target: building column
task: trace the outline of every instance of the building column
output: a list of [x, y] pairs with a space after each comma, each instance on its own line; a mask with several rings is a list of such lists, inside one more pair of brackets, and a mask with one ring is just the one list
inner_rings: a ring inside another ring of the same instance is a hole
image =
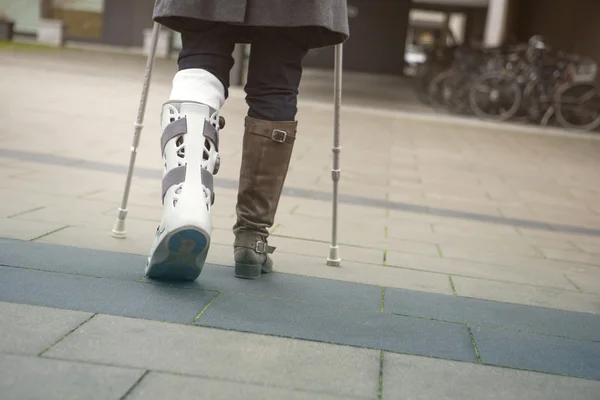
[[509, 0], [489, 0], [484, 37], [484, 47], [497, 47], [502, 45], [504, 41], [506, 32], [507, 19], [509, 4]]

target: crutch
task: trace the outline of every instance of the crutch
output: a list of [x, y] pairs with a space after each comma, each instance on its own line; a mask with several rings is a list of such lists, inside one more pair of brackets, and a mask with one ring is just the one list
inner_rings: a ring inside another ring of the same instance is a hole
[[137, 152], [141, 135], [149, 90], [151, 81], [152, 70], [155, 58], [160, 28], [159, 23], [154, 23], [152, 32], [152, 36], [146, 66], [141, 98], [136, 121], [134, 125], [134, 129], [133, 143], [131, 149], [129, 167], [122, 199], [118, 212], [117, 218], [111, 235], [116, 238], [126, 238], [126, 232], [125, 225], [127, 214], [127, 208], [129, 196], [135, 164]]
[[337, 44], [335, 48], [334, 77], [334, 126], [333, 145], [332, 149], [333, 155], [332, 179], [333, 183], [332, 218], [332, 238], [330, 248], [330, 253], [327, 259], [327, 265], [332, 266], [339, 266], [341, 262], [339, 254], [339, 247], [337, 242], [338, 202], [338, 186], [341, 172], [340, 167], [340, 155], [341, 151], [340, 136], [340, 113], [341, 105], [343, 50], [343, 44]]
[[[143, 123], [157, 45], [160, 27], [159, 23], [154, 23], [151, 42], [146, 66], [146, 70], [137, 118], [134, 126], [135, 128], [129, 166], [121, 204], [118, 210], [117, 218], [111, 235], [116, 238], [126, 238], [126, 228], [127, 208], [132, 179]], [[337, 233], [338, 183], [340, 178], [339, 157], [341, 151], [340, 140], [340, 119], [342, 74], [342, 62], [343, 48], [340, 44], [335, 47], [334, 88], [334, 129], [332, 178], [333, 182], [332, 223], [332, 240], [330, 248], [330, 254], [327, 260], [327, 265], [334, 266], [339, 266], [341, 261], [339, 254], [339, 247], [337, 243]]]

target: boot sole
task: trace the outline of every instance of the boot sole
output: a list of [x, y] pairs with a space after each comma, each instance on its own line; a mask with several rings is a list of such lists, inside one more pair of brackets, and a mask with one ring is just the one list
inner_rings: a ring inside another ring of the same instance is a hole
[[234, 274], [235, 277], [243, 279], [255, 279], [260, 278], [262, 270], [262, 265], [249, 264], [235, 263]]
[[[168, 235], [160, 242], [150, 260], [150, 265], [147, 270], [146, 276], [153, 279], [192, 281], [198, 278], [203, 268], [210, 242], [209, 234], [196, 227], [184, 227], [175, 231]], [[163, 260], [159, 262], [152, 262], [156, 259]], [[202, 259], [199, 266], [199, 259]]]

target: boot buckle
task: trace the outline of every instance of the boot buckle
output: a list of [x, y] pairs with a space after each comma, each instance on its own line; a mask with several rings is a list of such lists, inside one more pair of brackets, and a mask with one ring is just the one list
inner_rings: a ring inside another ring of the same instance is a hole
[[267, 245], [265, 242], [261, 241], [257, 241], [255, 245], [255, 251], [260, 254], [265, 254], [267, 250]]
[[286, 131], [278, 129], [274, 129], [271, 134], [271, 139], [276, 142], [281, 143], [285, 143], [287, 136], [288, 135]]
[[255, 244], [254, 250], [259, 254], [270, 254], [274, 252], [275, 248], [276, 247], [270, 246], [265, 242], [263, 241], [257, 241]]

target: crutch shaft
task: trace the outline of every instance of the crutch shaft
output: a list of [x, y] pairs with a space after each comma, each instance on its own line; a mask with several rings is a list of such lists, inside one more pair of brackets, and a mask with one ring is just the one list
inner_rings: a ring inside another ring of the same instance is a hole
[[154, 23], [150, 48], [146, 64], [145, 73], [141, 97], [136, 120], [134, 126], [133, 142], [130, 151], [130, 161], [123, 194], [116, 221], [112, 232], [114, 237], [123, 239], [126, 235], [125, 222], [127, 215], [127, 208], [134, 169], [142, 130], [151, 80], [160, 29], [160, 24]]
[[333, 165], [332, 172], [333, 190], [332, 213], [332, 239], [330, 249], [330, 254], [327, 260], [328, 266], [339, 266], [341, 261], [339, 254], [337, 227], [338, 223], [338, 187], [341, 173], [339, 160], [341, 151], [340, 138], [340, 118], [342, 90], [342, 72], [343, 50], [343, 45], [339, 44], [335, 48], [334, 79], [334, 135], [332, 151], [333, 155]]

